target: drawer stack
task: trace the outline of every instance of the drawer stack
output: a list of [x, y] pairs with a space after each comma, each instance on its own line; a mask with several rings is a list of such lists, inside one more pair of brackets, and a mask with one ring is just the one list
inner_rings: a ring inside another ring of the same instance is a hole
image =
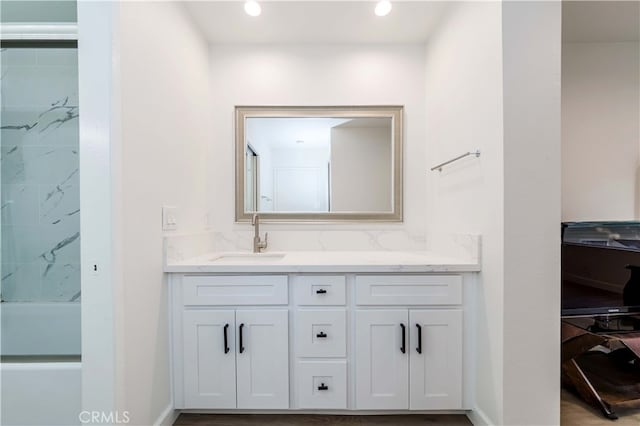
[[295, 320], [296, 391], [299, 408], [347, 409], [347, 365], [346, 358], [347, 352], [346, 285], [345, 276], [298, 276], [294, 285], [294, 296], [296, 305]]

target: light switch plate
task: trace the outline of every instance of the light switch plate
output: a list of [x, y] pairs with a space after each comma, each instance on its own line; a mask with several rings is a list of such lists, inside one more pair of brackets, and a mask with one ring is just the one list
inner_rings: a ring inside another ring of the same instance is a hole
[[177, 220], [177, 207], [171, 206], [162, 206], [162, 229], [165, 231], [176, 230], [178, 225]]

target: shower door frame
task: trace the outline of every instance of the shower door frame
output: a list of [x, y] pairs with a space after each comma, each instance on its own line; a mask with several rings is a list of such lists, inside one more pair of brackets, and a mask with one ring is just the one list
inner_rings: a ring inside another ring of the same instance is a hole
[[118, 377], [122, 378], [122, 362], [118, 362], [118, 345], [116, 335], [122, 336], [122, 316], [118, 314], [118, 300], [122, 300], [121, 262], [119, 245], [121, 241], [121, 154], [118, 59], [119, 53], [118, 26], [119, 2], [79, 0], [77, 4], [80, 119], [80, 190], [81, 226], [81, 281], [82, 303], [81, 313], [82, 359], [82, 411], [117, 414], [118, 407], [123, 407], [123, 395], [117, 391]]
[[82, 411], [78, 415], [85, 412], [115, 413], [122, 406], [123, 396], [116, 391], [121, 363], [117, 362], [116, 330], [122, 330], [122, 322], [118, 320], [116, 300], [121, 300], [122, 290], [120, 277], [121, 263], [118, 257], [119, 250], [121, 214], [120, 195], [120, 141], [118, 89], [119, 79], [117, 71], [119, 46], [117, 37], [119, 8], [118, 2], [77, 0], [77, 24], [25, 23], [0, 25], [0, 39], [16, 41], [77, 41], [78, 51], [80, 207], [81, 257], [81, 329]]

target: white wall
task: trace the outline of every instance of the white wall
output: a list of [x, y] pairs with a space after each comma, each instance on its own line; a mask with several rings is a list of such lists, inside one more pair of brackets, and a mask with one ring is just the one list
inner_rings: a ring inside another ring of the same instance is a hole
[[562, 219], [566, 221], [599, 220], [628, 220], [640, 218], [636, 212], [636, 204], [639, 199], [637, 174], [640, 163], [640, 84], [639, 44], [632, 42], [606, 43], [564, 43], [562, 54]]
[[461, 234], [482, 234], [483, 242], [481, 283], [477, 291], [476, 353], [477, 379], [475, 395], [477, 409], [494, 424], [502, 424], [503, 376], [503, 294], [504, 286], [503, 265], [504, 243], [503, 220], [503, 159], [501, 2], [479, 2], [457, 4], [427, 45], [426, 98], [427, 150], [426, 163], [429, 167], [465, 152], [479, 148], [482, 152], [482, 157], [467, 159], [437, 172], [429, 172], [428, 231]]
[[560, 91], [561, 73], [561, 2], [503, 2], [504, 186], [504, 378], [503, 422], [507, 425], [558, 425], [560, 420], [560, 283], [561, 159]]
[[553, 2], [469, 2], [456, 4], [427, 47], [427, 71], [426, 76], [428, 161], [433, 164], [477, 148], [483, 153], [479, 159], [471, 158], [429, 175], [428, 231], [433, 232], [478, 233], [483, 235], [482, 270], [477, 294], [476, 331], [476, 408], [471, 416], [476, 423], [503, 424], [559, 424], [559, 276], [560, 168], [559, 164], [560, 134], [560, 4]]
[[338, 126], [331, 129], [331, 211], [362, 211], [387, 212], [392, 210], [392, 135], [391, 126], [385, 127], [348, 127]]
[[194, 231], [203, 229], [207, 182], [211, 179], [206, 168], [211, 140], [210, 122], [208, 46], [196, 31], [180, 4], [169, 2], [122, 2], [120, 6], [120, 63], [122, 123], [122, 194], [123, 206], [122, 297], [114, 302], [123, 308], [122, 320], [126, 326], [117, 337], [116, 344], [121, 347], [124, 372], [122, 387], [124, 406], [119, 408], [130, 412], [131, 424], [151, 425], [170, 405], [167, 287], [162, 269], [161, 205], [166, 204], [179, 207], [179, 231]]
[[[356, 229], [379, 230], [383, 229], [404, 230], [414, 233], [424, 233], [426, 209], [426, 177], [424, 116], [424, 47], [419, 45], [213, 45], [211, 49], [212, 94], [214, 110], [211, 120], [215, 130], [213, 139], [215, 154], [210, 168], [213, 187], [209, 195], [212, 229], [219, 232], [231, 232], [249, 229], [248, 225], [234, 225], [234, 149], [233, 114], [235, 105], [405, 105], [404, 224], [347, 224], [325, 225], [323, 229], [351, 230]], [[264, 228], [275, 231], [269, 237], [277, 238], [277, 231], [287, 228], [301, 232], [313, 226], [268, 224]]]

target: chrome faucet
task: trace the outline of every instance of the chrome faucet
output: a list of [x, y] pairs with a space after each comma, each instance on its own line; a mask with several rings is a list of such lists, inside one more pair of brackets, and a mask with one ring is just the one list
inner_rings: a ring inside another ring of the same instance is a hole
[[260, 253], [262, 249], [266, 249], [268, 242], [268, 233], [265, 233], [264, 241], [262, 241], [260, 236], [259, 225], [260, 219], [258, 214], [253, 214], [251, 223], [254, 227], [253, 250], [254, 253]]

